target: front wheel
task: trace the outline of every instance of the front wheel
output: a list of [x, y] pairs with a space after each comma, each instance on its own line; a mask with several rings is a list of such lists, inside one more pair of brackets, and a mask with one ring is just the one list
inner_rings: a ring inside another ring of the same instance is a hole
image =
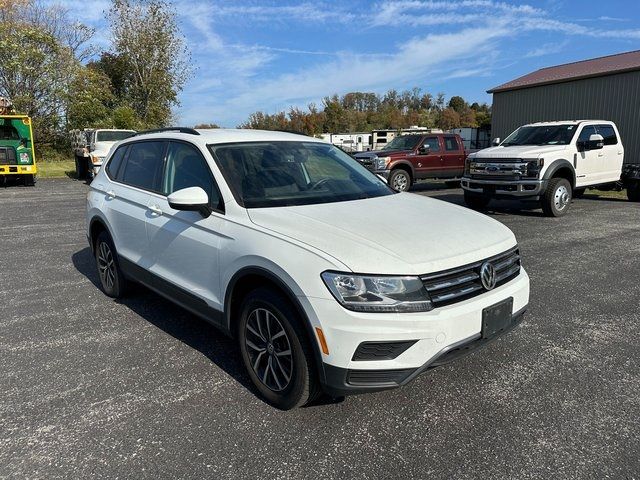
[[392, 171], [389, 177], [388, 182], [389, 186], [395, 190], [399, 192], [403, 192], [408, 191], [411, 186], [411, 177], [409, 173], [405, 170], [401, 169], [397, 169]]
[[481, 210], [487, 207], [490, 201], [490, 197], [484, 195], [466, 191], [464, 193], [464, 200], [466, 205], [470, 208], [476, 210]]
[[298, 314], [285, 297], [276, 291], [266, 288], [258, 288], [247, 295], [242, 305], [238, 329], [238, 341], [244, 365], [253, 383], [263, 398], [272, 405], [283, 410], [288, 410], [311, 402], [317, 395], [318, 389], [313, 352]]
[[549, 182], [548, 186], [541, 199], [541, 206], [545, 216], [552, 217], [559, 217], [566, 214], [572, 199], [572, 190], [570, 182], [563, 178], [552, 178]]

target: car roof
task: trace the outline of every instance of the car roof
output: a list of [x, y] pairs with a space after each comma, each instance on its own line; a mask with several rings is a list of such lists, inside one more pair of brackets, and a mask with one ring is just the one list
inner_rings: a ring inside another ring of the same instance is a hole
[[141, 133], [124, 141], [126, 142], [145, 139], [179, 139], [201, 144], [219, 144], [244, 142], [277, 141], [301, 141], [308, 142], [327, 143], [325, 140], [294, 133], [278, 131], [257, 130], [251, 129], [196, 129], [197, 134], [181, 132], [177, 130], [168, 130], [159, 132], [147, 133], [149, 134]]
[[606, 120], [590, 120], [585, 119], [581, 120], [566, 120], [562, 121], [542, 122], [536, 122], [525, 125], [526, 126], [542, 126], [546, 125], [550, 126], [559, 125], [564, 125], [568, 124], [577, 125], [583, 123], [598, 123], [613, 124], [613, 122]]

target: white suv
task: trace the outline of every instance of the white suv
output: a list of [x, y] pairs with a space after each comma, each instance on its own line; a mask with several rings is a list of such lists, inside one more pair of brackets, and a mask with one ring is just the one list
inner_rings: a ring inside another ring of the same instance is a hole
[[529, 298], [529, 279], [522, 266], [514, 234], [500, 223], [468, 209], [410, 193], [395, 193], [386, 183], [336, 147], [313, 138], [286, 133], [249, 130], [211, 130], [171, 129], [132, 137], [115, 145], [101, 170], [91, 184], [87, 207], [88, 235], [105, 293], [116, 298], [124, 294], [129, 280], [139, 282], [203, 318], [237, 339], [247, 372], [264, 399], [283, 410], [307, 403], [323, 391], [333, 396], [389, 389], [407, 383], [423, 371], [451, 360], [510, 330], [521, 320]]

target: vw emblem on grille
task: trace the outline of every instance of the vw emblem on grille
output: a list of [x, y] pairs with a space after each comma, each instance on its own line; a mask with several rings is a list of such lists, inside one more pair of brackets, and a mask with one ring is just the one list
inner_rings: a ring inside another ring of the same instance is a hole
[[486, 290], [491, 290], [495, 287], [496, 283], [496, 278], [495, 269], [492, 263], [486, 262], [482, 264], [480, 271], [480, 279], [483, 286]]

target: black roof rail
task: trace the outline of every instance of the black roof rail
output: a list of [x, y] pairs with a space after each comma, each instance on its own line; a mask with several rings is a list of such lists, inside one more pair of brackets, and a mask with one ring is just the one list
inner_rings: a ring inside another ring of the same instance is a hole
[[192, 128], [184, 127], [167, 127], [163, 128], [153, 129], [137, 132], [134, 136], [146, 134], [158, 133], [167, 132], [176, 132], [194, 135], [201, 135], [198, 131]]

